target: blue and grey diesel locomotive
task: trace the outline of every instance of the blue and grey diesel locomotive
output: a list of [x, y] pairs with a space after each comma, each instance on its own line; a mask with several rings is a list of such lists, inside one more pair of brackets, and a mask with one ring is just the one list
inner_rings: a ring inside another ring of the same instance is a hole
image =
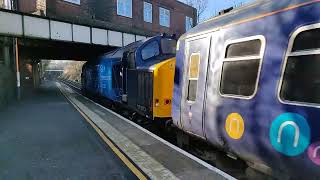
[[82, 90], [84, 94], [89, 94], [111, 102], [114, 105], [119, 105], [128, 109], [134, 114], [138, 114], [142, 116], [148, 117], [148, 119], [157, 120], [162, 119], [165, 124], [165, 120], [171, 118], [171, 111], [173, 86], [174, 82], [175, 63], [176, 41], [175, 37], [163, 34], [143, 40], [135, 42], [113, 52], [103, 55], [97, 59], [88, 62], [83, 66], [82, 73]]
[[181, 37], [177, 46], [175, 83], [174, 88], [172, 116], [174, 124], [183, 131], [202, 139], [232, 155], [237, 156], [247, 161], [249, 166], [275, 174], [286, 174], [299, 179], [320, 179], [320, 44], [320, 0], [290, 0], [270, 1], [262, 0], [207, 21], [194, 28]]
[[121, 97], [123, 93], [123, 85], [124, 83], [122, 77], [122, 57], [124, 52], [132, 49], [136, 49], [142, 43], [139, 41], [131, 44], [123, 48], [118, 49], [109, 53], [104, 54], [96, 59], [93, 59], [84, 64], [82, 68], [81, 81], [81, 87], [83, 94], [87, 94], [92, 96], [103, 97], [114, 102], [121, 102]]

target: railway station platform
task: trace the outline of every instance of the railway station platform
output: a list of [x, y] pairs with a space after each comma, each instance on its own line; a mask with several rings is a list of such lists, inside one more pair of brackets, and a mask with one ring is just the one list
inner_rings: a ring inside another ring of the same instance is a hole
[[68, 103], [59, 90], [54, 82], [45, 82], [38, 91], [28, 91], [21, 101], [12, 104], [7, 108], [0, 111], [0, 180], [63, 179], [77, 180], [86, 179], [138, 179], [120, 159], [115, 156], [113, 152], [104, 142], [73, 106]]
[[60, 82], [52, 82], [46, 81], [37, 92], [33, 92], [20, 102], [0, 112], [0, 179], [210, 179], [221, 180], [234, 178], [227, 174], [173, 145], [123, 117], [79, 94], [68, 86]]
[[98, 129], [97, 131], [102, 133], [123, 152], [123, 154], [129, 158], [137, 168], [143, 172], [148, 179], [213, 179], [217, 180], [228, 179], [234, 179], [234, 178], [218, 169], [162, 139], [154, 134], [127, 119], [104, 107], [94, 102], [78, 93], [63, 83], [58, 83], [57, 85], [70, 102], [77, 108], [80, 113]]

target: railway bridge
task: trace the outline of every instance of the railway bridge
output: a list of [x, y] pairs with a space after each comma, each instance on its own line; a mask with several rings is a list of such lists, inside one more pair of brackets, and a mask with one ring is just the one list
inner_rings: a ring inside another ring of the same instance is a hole
[[[111, 51], [119, 47], [125, 46], [133, 42], [141, 40], [159, 33], [167, 33], [181, 35], [196, 22], [196, 9], [192, 7], [175, 0], [166, 0], [160, 3], [145, 3], [141, 0], [135, 2], [124, 0], [113, 0], [105, 2], [97, 0], [0, 0], [0, 69], [4, 69], [0, 73], [0, 86], [7, 86], [6, 90], [0, 91], [0, 107], [7, 101], [9, 101], [8, 96], [15, 88], [19, 89], [23, 88], [25, 77], [31, 76], [27, 72], [31, 72], [31, 67], [34, 67], [31, 73], [37, 73], [38, 64], [40, 60], [64, 60], [89, 61], [97, 56]], [[38, 75], [35, 74], [34, 82], [28, 82], [36, 85]], [[13, 81], [16, 81], [16, 87], [11, 86]]]
[[[10, 82], [7, 89], [0, 91], [0, 104], [4, 105], [12, 95], [6, 96], [13, 93], [12, 81], [16, 81], [16, 87], [18, 90], [31, 84], [38, 86], [39, 70], [33, 70], [31, 76], [28, 72], [28, 68], [39, 67], [39, 63], [41, 59], [56, 60], [71, 60], [88, 61], [97, 56], [115, 49], [146, 38], [146, 36], [107, 29], [102, 27], [97, 27], [84, 24], [78, 24], [59, 19], [55, 19], [47, 17], [23, 13], [15, 11], [0, 9], [0, 39], [2, 46], [3, 59], [0, 59], [0, 65], [4, 70], [0, 73], [0, 77], [5, 79], [9, 78], [11, 80], [5, 82]], [[30, 76], [35, 78], [26, 79]], [[16, 77], [13, 75], [15, 70]]]

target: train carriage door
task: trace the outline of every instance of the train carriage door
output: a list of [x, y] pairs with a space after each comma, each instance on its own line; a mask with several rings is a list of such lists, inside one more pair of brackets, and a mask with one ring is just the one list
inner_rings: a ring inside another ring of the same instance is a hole
[[183, 95], [181, 105], [181, 122], [183, 129], [195, 135], [199, 136], [204, 137], [203, 124], [203, 109], [206, 79], [208, 61], [209, 57], [209, 53], [211, 37], [207, 36], [187, 41], [186, 47], [186, 65], [184, 71], [185, 78], [183, 90]]

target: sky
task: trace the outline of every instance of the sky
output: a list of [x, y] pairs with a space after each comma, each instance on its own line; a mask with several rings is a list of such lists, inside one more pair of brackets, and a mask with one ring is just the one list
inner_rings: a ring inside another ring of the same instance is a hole
[[[208, 0], [208, 6], [204, 14], [203, 15], [203, 20], [207, 19], [217, 14], [218, 14], [218, 12], [224, 9], [226, 9], [233, 6], [237, 5], [237, 6], [241, 4], [242, 3], [249, 3], [253, 1], [254, 0]], [[182, 1], [184, 0], [180, 0]]]

